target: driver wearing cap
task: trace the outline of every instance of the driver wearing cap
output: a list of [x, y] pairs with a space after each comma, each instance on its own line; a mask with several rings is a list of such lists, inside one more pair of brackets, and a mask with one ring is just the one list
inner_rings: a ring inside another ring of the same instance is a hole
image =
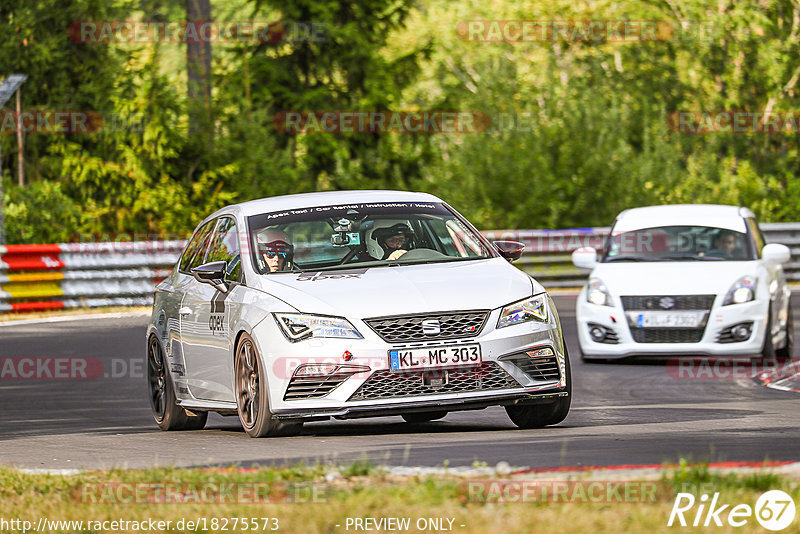
[[263, 261], [271, 272], [290, 270], [293, 257], [294, 248], [291, 239], [287, 233], [277, 229], [267, 229], [258, 234], [258, 252]]

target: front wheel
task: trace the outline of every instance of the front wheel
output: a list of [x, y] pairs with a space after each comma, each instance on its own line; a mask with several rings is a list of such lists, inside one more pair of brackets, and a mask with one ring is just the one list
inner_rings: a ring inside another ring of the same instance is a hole
[[508, 416], [517, 427], [524, 429], [539, 428], [557, 424], [563, 421], [568, 414], [571, 403], [572, 388], [571, 369], [567, 347], [562, 339], [564, 350], [566, 382], [566, 388], [567, 396], [559, 398], [552, 403], [528, 405], [518, 405], [505, 407]]
[[302, 422], [287, 423], [274, 418], [269, 407], [266, 376], [254, 343], [250, 336], [244, 334], [241, 338], [236, 352], [235, 367], [237, 409], [241, 424], [248, 435], [255, 438], [270, 436], [286, 436], [298, 434], [302, 427]]
[[773, 321], [771, 309], [768, 314], [765, 330], [765, 335], [761, 353], [761, 362], [768, 362], [776, 360], [776, 350], [774, 346], [772, 333]]
[[189, 413], [177, 404], [172, 382], [160, 344], [155, 336], [151, 336], [148, 343], [147, 366], [150, 405], [155, 420], [160, 429], [165, 431], [174, 430], [198, 430], [204, 428], [207, 420], [207, 412], [201, 412], [194, 414]]
[[793, 314], [791, 304], [790, 302], [788, 306], [786, 326], [786, 339], [784, 347], [775, 351], [776, 356], [780, 359], [787, 360], [791, 360], [793, 357], [794, 335], [793, 326]]

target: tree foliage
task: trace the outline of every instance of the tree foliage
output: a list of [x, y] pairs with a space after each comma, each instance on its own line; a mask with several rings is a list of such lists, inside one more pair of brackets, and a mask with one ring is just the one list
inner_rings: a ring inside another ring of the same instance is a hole
[[[675, 131], [669, 124], [670, 113], [689, 110], [793, 111], [798, 109], [800, 6], [787, 0], [706, 2], [701, 0], [598, 2], [475, 0], [360, 0], [212, 0], [212, 14], [219, 20], [283, 21], [285, 29], [298, 22], [324, 28], [324, 40], [304, 39], [290, 33], [276, 42], [213, 43], [211, 101], [196, 102], [187, 98], [186, 45], [171, 43], [77, 43], [67, 38], [69, 25], [80, 20], [184, 20], [185, 1], [121, 0], [5, 0], [0, 5], [0, 76], [20, 71], [30, 75], [22, 91], [24, 109], [96, 111], [105, 117], [104, 127], [95, 134], [27, 134], [25, 153], [28, 188], [10, 185], [16, 163], [16, 139], [0, 133], [10, 242], [59, 241], [81, 232], [187, 232], [205, 215], [226, 203], [273, 195], [331, 189], [391, 188], [428, 191], [440, 195], [483, 228], [522, 228], [608, 225], [619, 210], [645, 204], [695, 202], [740, 204], [752, 207], [763, 220], [800, 220], [800, 158], [797, 133], [700, 135]], [[289, 111], [472, 110], [487, 114], [493, 121], [485, 133], [459, 134], [283, 134], [272, 124], [277, 113]], [[473, 42], [459, 33], [459, 23], [471, 20], [620, 20], [656, 21], [672, 31], [654, 42]], [[190, 132], [190, 119], [202, 118], [202, 135]]]

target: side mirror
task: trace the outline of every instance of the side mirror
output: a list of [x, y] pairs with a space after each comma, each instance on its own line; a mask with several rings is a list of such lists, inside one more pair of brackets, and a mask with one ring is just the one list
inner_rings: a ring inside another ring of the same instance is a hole
[[227, 264], [225, 261], [217, 261], [201, 265], [192, 269], [191, 272], [194, 278], [199, 282], [210, 284], [223, 293], [227, 293], [229, 289], [228, 285], [224, 281]]
[[501, 256], [510, 262], [518, 260], [522, 255], [525, 245], [522, 243], [514, 241], [494, 241], [493, 244]]
[[787, 246], [775, 243], [771, 243], [764, 246], [762, 250], [762, 259], [768, 263], [779, 264], [787, 263], [791, 258], [791, 251]]
[[571, 256], [572, 262], [577, 268], [591, 270], [597, 265], [597, 253], [595, 249], [590, 247], [584, 247], [574, 250]]

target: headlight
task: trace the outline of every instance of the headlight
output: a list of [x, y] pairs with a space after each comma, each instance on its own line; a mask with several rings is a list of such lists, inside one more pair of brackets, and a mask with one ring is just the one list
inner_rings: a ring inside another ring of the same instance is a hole
[[294, 342], [313, 337], [320, 338], [332, 338], [363, 339], [363, 337], [350, 322], [343, 318], [305, 314], [283, 313], [275, 313], [274, 317], [289, 341]]
[[543, 322], [548, 322], [548, 308], [546, 303], [547, 297], [546, 292], [530, 297], [504, 307], [501, 311], [497, 326], [497, 328], [501, 328], [533, 320]]
[[613, 306], [613, 304], [610, 293], [602, 281], [597, 278], [592, 278], [588, 281], [586, 297], [587, 295], [587, 301], [593, 304], [607, 306]]
[[735, 282], [726, 295], [722, 305], [738, 304], [748, 302], [754, 300], [755, 296], [755, 291], [757, 280], [755, 277], [749, 276], [744, 276]]

